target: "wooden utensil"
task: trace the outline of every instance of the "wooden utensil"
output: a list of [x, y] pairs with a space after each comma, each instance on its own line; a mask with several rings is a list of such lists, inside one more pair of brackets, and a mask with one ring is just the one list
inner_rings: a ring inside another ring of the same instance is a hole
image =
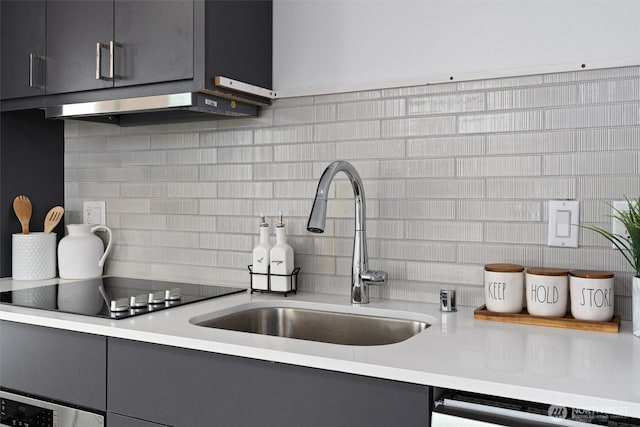
[[29, 234], [29, 223], [31, 218], [32, 212], [32, 205], [28, 197], [23, 195], [19, 195], [14, 199], [13, 204], [14, 211], [20, 222], [22, 226], [22, 234]]
[[61, 206], [56, 206], [51, 208], [47, 214], [45, 218], [44, 227], [44, 233], [46, 234], [50, 233], [56, 227], [60, 221], [64, 213], [64, 208]]

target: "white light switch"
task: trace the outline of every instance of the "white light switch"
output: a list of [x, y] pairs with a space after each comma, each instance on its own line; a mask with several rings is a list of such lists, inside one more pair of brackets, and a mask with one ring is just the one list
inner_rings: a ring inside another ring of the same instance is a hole
[[548, 219], [548, 246], [567, 247], [578, 248], [579, 220], [579, 201], [560, 201], [548, 201], [549, 212]]

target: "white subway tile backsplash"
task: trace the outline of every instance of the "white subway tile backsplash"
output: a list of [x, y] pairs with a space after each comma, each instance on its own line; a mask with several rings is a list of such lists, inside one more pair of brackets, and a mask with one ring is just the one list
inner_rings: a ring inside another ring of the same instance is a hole
[[379, 140], [377, 141], [369, 141], [341, 142], [337, 143], [335, 153], [333, 158], [348, 160], [354, 159], [387, 158], [400, 158], [404, 157], [405, 145], [404, 140]]
[[167, 152], [163, 151], [159, 151], [145, 151], [133, 152], [121, 153], [120, 162], [121, 166], [153, 165], [163, 165], [167, 163]]
[[[278, 183], [264, 182], [219, 182], [217, 185], [217, 193], [219, 198], [272, 198], [274, 194], [273, 186]], [[202, 183], [206, 186], [215, 187], [216, 183], [212, 182]]]
[[301, 106], [290, 108], [280, 108], [275, 110], [275, 126], [303, 123], [313, 123], [334, 121], [336, 118], [336, 105], [320, 105], [312, 106]]
[[[217, 158], [219, 163], [236, 163], [257, 162], [255, 163], [264, 162], [271, 162], [274, 160], [273, 149], [272, 147], [266, 147], [259, 146], [255, 147], [243, 147], [221, 148], [218, 149], [218, 154]], [[202, 162], [205, 163], [212, 163], [210, 162]]]
[[230, 146], [251, 145], [253, 142], [253, 131], [249, 130], [233, 130], [229, 131], [207, 132], [200, 135], [200, 145], [203, 147], [217, 147]]
[[581, 232], [579, 249], [550, 248], [546, 246], [547, 200], [573, 199], [581, 202], [581, 222], [608, 227], [608, 201], [640, 195], [640, 66], [631, 67], [445, 83], [274, 100], [273, 106], [261, 109], [259, 117], [127, 127], [71, 121], [65, 122], [65, 218], [68, 223], [82, 221], [82, 200], [107, 200], [107, 223], [114, 231], [115, 249], [104, 271], [111, 274], [213, 283], [232, 283], [247, 286], [251, 250], [258, 241], [259, 212], [264, 212], [272, 226], [272, 242], [277, 213], [283, 210], [290, 244], [301, 267], [300, 290], [348, 295], [355, 221], [352, 185], [344, 174], [338, 174], [329, 191], [328, 218], [324, 235], [308, 233], [306, 225], [320, 175], [332, 160], [343, 159], [352, 162], [363, 179], [366, 198], [370, 267], [389, 271], [389, 286], [372, 289], [372, 297], [438, 302], [438, 289], [448, 287], [457, 288], [459, 305], [482, 305], [483, 264], [494, 262], [513, 262], [525, 265], [610, 270], [616, 272], [616, 310], [629, 318], [629, 270], [622, 257], [595, 233]]
[[416, 115], [439, 114], [470, 112], [481, 111], [485, 110], [485, 97], [484, 93], [465, 93], [461, 94], [455, 94], [423, 97], [409, 98], [407, 102], [407, 115], [412, 116]]
[[218, 152], [222, 152], [223, 149], [207, 148], [201, 149], [189, 149], [173, 150], [167, 151], [166, 163], [170, 164], [187, 165], [210, 164], [217, 162]]
[[200, 133], [192, 132], [194, 133], [172, 134], [152, 134], [151, 136], [150, 145], [152, 149], [157, 150], [185, 149], [198, 147], [200, 143]]
[[418, 180], [408, 180], [406, 187], [407, 195], [413, 198], [444, 199], [454, 199], [481, 198], [485, 196], [485, 181], [481, 179], [420, 179]]
[[[183, 165], [181, 166], [155, 166], [149, 167], [149, 179], [152, 181], [198, 181], [198, 169], [191, 165]], [[140, 181], [145, 179], [143, 178], [139, 178], [137, 179], [129, 179]]]
[[420, 240], [462, 241], [482, 241], [483, 231], [481, 222], [449, 221], [427, 221], [419, 220], [417, 221], [408, 221], [406, 225], [406, 238]]
[[201, 215], [229, 215], [233, 216], [235, 215], [254, 216], [254, 203], [252, 200], [240, 199], [201, 199], [199, 202], [199, 209], [197, 213]]
[[322, 142], [324, 143], [319, 143], [296, 145], [282, 145], [273, 147], [274, 151], [274, 161], [279, 162], [304, 161], [315, 161], [324, 160], [331, 161], [336, 158], [336, 147], [334, 143]]
[[457, 159], [456, 164], [457, 175], [463, 177], [478, 177], [501, 176], [539, 176], [541, 173], [541, 160], [540, 156], [531, 156], [509, 157], [503, 157], [473, 158], [465, 158]]
[[558, 106], [575, 105], [577, 101], [577, 95], [578, 91], [575, 85], [561, 86], [535, 87], [528, 88], [506, 90], [491, 92], [487, 92], [487, 110], [504, 110]]
[[360, 102], [352, 103], [338, 104], [337, 109], [337, 120], [362, 120], [379, 118], [405, 116], [406, 112], [406, 103], [404, 99], [393, 99], [387, 100]]
[[314, 125], [314, 141], [339, 141], [363, 139], [371, 139], [380, 137], [380, 121], [363, 121], [361, 122], [343, 122]]
[[579, 100], [581, 104], [608, 103], [626, 101], [637, 101], [640, 97], [640, 78], [635, 78], [630, 80], [604, 81], [584, 83], [579, 85]]
[[174, 214], [195, 215], [199, 213], [199, 201], [196, 199], [152, 199], [150, 206], [151, 212], [155, 213]]
[[486, 143], [487, 155], [512, 154], [543, 153], [566, 152], [574, 152], [576, 145], [576, 135], [574, 131], [567, 131], [540, 132], [530, 133], [519, 133], [497, 134], [487, 135]]
[[255, 144], [284, 144], [301, 143], [313, 141], [313, 125], [304, 125], [301, 126], [269, 128], [259, 129], [255, 130]]
[[151, 214], [120, 214], [120, 222], [119, 226], [124, 229], [160, 230], [163, 230], [167, 228], [167, 218], [165, 215]]
[[543, 129], [543, 121], [544, 117], [542, 111], [526, 111], [522, 112], [492, 113], [473, 115], [466, 115], [458, 117], [458, 131], [463, 134], [472, 133], [506, 132], [533, 131]]
[[397, 218], [408, 219], [455, 219], [456, 213], [456, 206], [455, 201], [451, 200], [385, 200], [380, 202], [380, 217], [391, 219]]
[[407, 142], [407, 157], [411, 158], [420, 157], [452, 157], [475, 156], [484, 154], [485, 148], [485, 136], [472, 136], [435, 137], [420, 139], [409, 139]]
[[190, 169], [196, 170], [200, 181], [204, 182], [227, 181], [247, 181], [252, 179], [253, 172], [253, 168], [251, 164], [245, 165], [213, 165], [199, 166], [197, 169], [193, 168]]
[[456, 118], [453, 116], [443, 116], [441, 117], [408, 118], [387, 120], [382, 121], [382, 137], [386, 138], [439, 135], [455, 134], [455, 128]]
[[451, 177], [455, 175], [455, 159], [445, 158], [443, 159], [431, 159], [405, 160], [401, 162], [392, 160], [380, 161], [380, 177], [385, 178], [412, 178], [435, 177]]
[[457, 203], [457, 218], [462, 220], [495, 221], [542, 221], [542, 205], [540, 201], [512, 200], [459, 200]]
[[167, 197], [172, 198], [213, 198], [217, 197], [217, 187], [215, 183], [191, 182], [169, 182], [167, 185]]
[[491, 199], [539, 199], [543, 200], [554, 199], [574, 199], [576, 196], [576, 180], [573, 178], [545, 178], [532, 177], [528, 178], [488, 178], [486, 183], [487, 187], [486, 196]]

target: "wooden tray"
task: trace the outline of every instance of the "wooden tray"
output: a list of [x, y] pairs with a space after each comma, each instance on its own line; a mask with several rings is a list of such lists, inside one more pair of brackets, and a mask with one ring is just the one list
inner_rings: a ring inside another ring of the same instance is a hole
[[574, 318], [569, 314], [562, 318], [552, 317], [530, 316], [524, 308], [521, 312], [516, 314], [492, 312], [486, 309], [486, 304], [482, 306], [474, 310], [474, 318], [477, 319], [513, 323], [574, 329], [614, 333], [619, 332], [620, 320], [620, 315], [615, 315], [609, 322], [579, 320]]

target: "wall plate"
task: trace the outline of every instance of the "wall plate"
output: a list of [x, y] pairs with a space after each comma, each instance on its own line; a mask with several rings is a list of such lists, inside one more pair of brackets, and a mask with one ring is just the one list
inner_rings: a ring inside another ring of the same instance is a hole
[[579, 224], [579, 201], [561, 200], [559, 201], [549, 201], [548, 204], [549, 213], [548, 218], [548, 246], [578, 248]]
[[83, 223], [91, 225], [106, 225], [106, 201], [83, 201]]

